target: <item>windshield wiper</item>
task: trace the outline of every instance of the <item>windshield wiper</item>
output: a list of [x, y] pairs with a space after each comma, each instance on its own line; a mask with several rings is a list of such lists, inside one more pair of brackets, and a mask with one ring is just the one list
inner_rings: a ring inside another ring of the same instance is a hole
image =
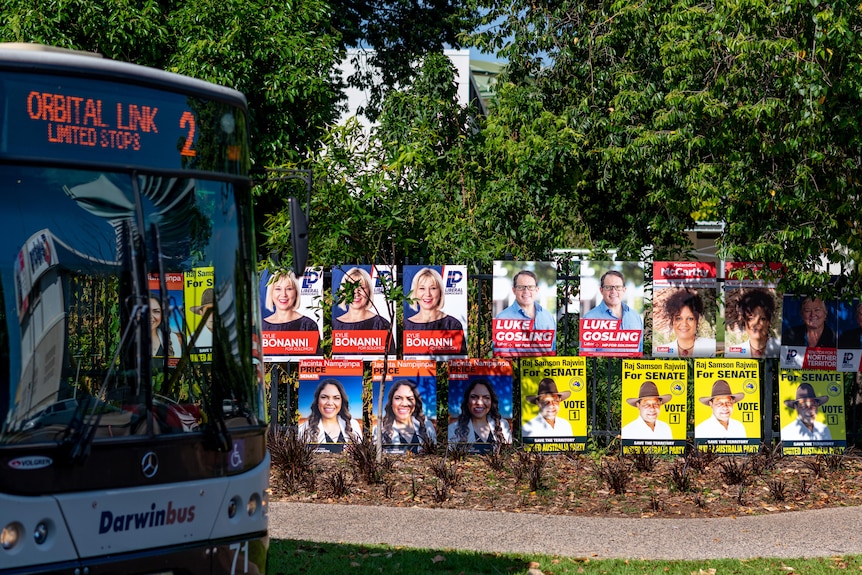
[[116, 366], [121, 352], [125, 347], [135, 330], [140, 325], [142, 316], [147, 309], [147, 305], [137, 304], [132, 308], [131, 318], [125, 329], [114, 353], [98, 393], [92, 400], [92, 409], [85, 415], [89, 401], [82, 401], [82, 405], [76, 412], [65, 433], [63, 441], [66, 451], [67, 458], [70, 463], [77, 464], [83, 463], [89, 455], [91, 446], [104, 411], [99, 407], [105, 405], [105, 393], [116, 372]]

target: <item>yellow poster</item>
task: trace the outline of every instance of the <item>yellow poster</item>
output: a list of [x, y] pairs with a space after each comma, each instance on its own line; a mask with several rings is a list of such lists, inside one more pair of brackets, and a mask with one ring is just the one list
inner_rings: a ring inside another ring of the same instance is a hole
[[810, 455], [842, 453], [846, 446], [846, 435], [844, 401], [844, 373], [816, 370], [790, 370], [780, 369], [779, 374], [779, 406], [782, 446], [784, 455]]
[[623, 360], [622, 376], [621, 438], [623, 453], [638, 453], [642, 451], [659, 454], [683, 454], [685, 449], [687, 412], [686, 400], [688, 376], [686, 360]]
[[729, 455], [744, 455], [758, 452], [761, 441], [761, 404], [760, 367], [757, 360], [735, 359], [699, 359], [695, 361], [694, 394], [694, 431], [695, 443], [699, 449]]
[[187, 335], [191, 361], [201, 363], [212, 363], [213, 329], [215, 316], [214, 277], [214, 267], [206, 267], [194, 268], [184, 274], [183, 295], [186, 313], [186, 323], [189, 331]]
[[584, 451], [587, 437], [586, 357], [539, 357], [521, 359], [521, 428], [523, 444], [533, 444], [535, 449], [543, 452]]

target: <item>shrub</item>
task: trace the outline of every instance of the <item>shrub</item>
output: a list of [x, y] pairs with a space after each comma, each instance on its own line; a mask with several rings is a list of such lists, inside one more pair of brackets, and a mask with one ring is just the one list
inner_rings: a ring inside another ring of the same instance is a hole
[[268, 446], [275, 475], [282, 481], [284, 490], [290, 494], [297, 492], [303, 487], [313, 490], [315, 481], [315, 474], [313, 465], [315, 446], [306, 441], [306, 437], [300, 437], [295, 427], [281, 426], [273, 426], [270, 430], [268, 440]]

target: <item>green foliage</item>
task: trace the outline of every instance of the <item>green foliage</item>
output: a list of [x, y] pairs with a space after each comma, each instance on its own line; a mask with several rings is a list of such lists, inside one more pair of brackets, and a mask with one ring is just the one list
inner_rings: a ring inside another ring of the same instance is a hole
[[380, 111], [383, 99], [395, 86], [408, 86], [415, 76], [414, 64], [429, 54], [440, 53], [446, 48], [459, 48], [462, 44], [460, 33], [474, 29], [476, 22], [476, 9], [467, 0], [390, 0], [386, 2], [360, 2], [353, 0], [331, 0], [333, 27], [342, 33], [345, 46], [369, 49], [356, 58], [356, 63], [365, 58], [370, 67], [358, 71], [349, 81], [351, 85], [363, 88], [370, 97], [364, 113], [371, 119], [376, 119]]
[[517, 554], [427, 549], [339, 543], [317, 543], [293, 540], [272, 539], [270, 547], [268, 568], [271, 572], [289, 574], [315, 571], [332, 573], [350, 571], [361, 573], [415, 574], [502, 573], [524, 574], [538, 572], [571, 575], [594, 572], [610, 575], [640, 575], [644, 573], [663, 573], [669, 575], [689, 575], [693, 573], [763, 573], [790, 572], [789, 562], [795, 572], [817, 575], [834, 573], [838, 570], [854, 571], [862, 567], [862, 557], [856, 555], [789, 560], [777, 558], [756, 559], [664, 560], [594, 559], [531, 554]]
[[[492, 2], [485, 17], [486, 30], [474, 38], [474, 45], [510, 59], [506, 80], [531, 96], [531, 101], [566, 119], [583, 140], [584, 154], [576, 160], [581, 176], [574, 207], [579, 213], [588, 247], [614, 244], [633, 255], [641, 245], [654, 244], [656, 258], [674, 256], [684, 244], [679, 233], [693, 218], [726, 221], [728, 225], [719, 242], [722, 257], [746, 261], [776, 261], [788, 266], [783, 288], [807, 292], [820, 290], [829, 276], [816, 270], [823, 263], [839, 264], [852, 273], [833, 288], [860, 292], [862, 284], [854, 262], [862, 255], [862, 234], [856, 208], [860, 147], [859, 100], [862, 11], [852, 3], [822, 3], [805, 0], [710, 2], [679, 0], [538, 3], [515, 0]], [[502, 91], [497, 113], [511, 110]], [[515, 113], [521, 118], [529, 108], [522, 103]]]

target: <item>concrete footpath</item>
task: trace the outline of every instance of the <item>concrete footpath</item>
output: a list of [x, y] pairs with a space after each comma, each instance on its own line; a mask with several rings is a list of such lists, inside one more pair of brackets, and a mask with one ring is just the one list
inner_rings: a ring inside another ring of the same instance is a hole
[[589, 558], [666, 559], [694, 559], [770, 557], [785, 558], [862, 554], [862, 507], [839, 508], [730, 518], [676, 519], [604, 518], [416, 508], [377, 507], [329, 504], [274, 502], [269, 505], [270, 538], [365, 544], [381, 544], [419, 548], [529, 553]]

